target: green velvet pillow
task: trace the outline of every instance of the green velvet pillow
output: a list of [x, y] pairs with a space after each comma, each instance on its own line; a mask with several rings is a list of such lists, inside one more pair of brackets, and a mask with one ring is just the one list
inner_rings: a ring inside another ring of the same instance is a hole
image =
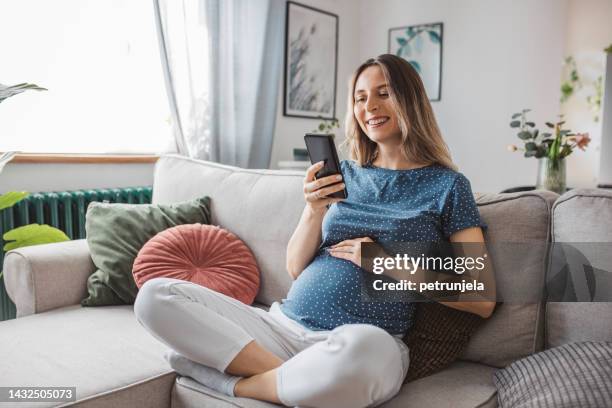
[[167, 205], [139, 204], [114, 204], [93, 202], [89, 205], [86, 216], [86, 227], [87, 241], [93, 261], [98, 270], [88, 277], [87, 288], [90, 295], [80, 302], [84, 306], [92, 306], [133, 304], [138, 290], [132, 274], [133, 263], [139, 251], [146, 242], [158, 233], [168, 228], [183, 224], [211, 224], [210, 198], [204, 197], [195, 200]]

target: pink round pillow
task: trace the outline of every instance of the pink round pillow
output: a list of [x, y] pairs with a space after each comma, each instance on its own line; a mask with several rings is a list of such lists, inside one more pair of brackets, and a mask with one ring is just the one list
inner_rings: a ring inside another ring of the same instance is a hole
[[260, 278], [256, 260], [247, 246], [237, 237], [228, 231], [216, 226], [197, 224], [176, 226], [162, 231], [148, 241], [138, 253], [133, 266], [133, 276], [139, 289], [149, 279], [160, 277], [175, 278], [199, 284], [248, 304], [252, 303], [259, 289]]

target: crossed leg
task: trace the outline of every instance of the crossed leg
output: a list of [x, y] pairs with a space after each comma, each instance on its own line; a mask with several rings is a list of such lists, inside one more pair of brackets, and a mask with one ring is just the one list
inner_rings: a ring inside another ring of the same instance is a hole
[[198, 285], [172, 278], [156, 278], [146, 282], [140, 289], [134, 305], [134, 311], [138, 320], [152, 335], [182, 356], [203, 366], [216, 368], [219, 372], [241, 377], [234, 389], [234, 395], [280, 403], [276, 393], [275, 369], [299, 350], [279, 332], [271, 329], [262, 317], [262, 311], [244, 304], [232, 298]]
[[309, 345], [299, 344], [267, 322], [261, 311], [203, 287], [175, 279], [159, 278], [148, 281], [141, 289], [133, 307], [138, 320], [151, 334], [183, 356], [206, 367], [213, 367], [220, 372], [243, 377], [234, 384], [234, 395], [279, 403], [291, 406], [300, 405], [316, 407], [352, 408], [374, 406], [390, 398], [398, 392], [408, 366], [408, 354], [393, 337], [381, 329], [370, 325], [343, 325], [331, 331], [325, 340]]
[[244, 397], [268, 401], [283, 404], [278, 398], [276, 378], [277, 375], [276, 370], [283, 362], [281, 359], [261, 346], [255, 340], [244, 347], [232, 361], [226, 370], [227, 373], [243, 377], [236, 384], [234, 390], [234, 395], [238, 397]]

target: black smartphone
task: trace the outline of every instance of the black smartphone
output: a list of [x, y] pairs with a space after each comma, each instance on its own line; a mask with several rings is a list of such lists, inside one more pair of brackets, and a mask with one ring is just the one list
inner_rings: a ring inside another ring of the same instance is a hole
[[[318, 179], [335, 174], [341, 174], [340, 163], [335, 145], [332, 136], [328, 134], [309, 134], [304, 135], [305, 142], [310, 160], [312, 164], [322, 161], [324, 162], [324, 167], [316, 173], [315, 177]], [[326, 196], [332, 198], [347, 198], [348, 194], [346, 188]]]

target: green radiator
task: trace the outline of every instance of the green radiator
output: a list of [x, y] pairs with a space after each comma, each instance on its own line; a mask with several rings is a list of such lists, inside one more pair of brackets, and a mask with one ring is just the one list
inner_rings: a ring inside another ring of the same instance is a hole
[[[130, 203], [139, 204], [151, 203], [152, 193], [152, 187], [137, 187], [133, 188], [85, 190], [64, 192], [36, 193], [29, 196], [10, 208], [0, 211], [0, 269], [2, 268], [4, 253], [1, 249], [5, 244], [1, 238], [4, 233], [16, 227], [34, 223], [51, 225], [62, 230], [72, 239], [80, 239], [85, 238], [85, 213], [90, 202]], [[6, 293], [3, 276], [0, 282], [0, 321], [15, 318], [16, 312], [15, 306]]]

